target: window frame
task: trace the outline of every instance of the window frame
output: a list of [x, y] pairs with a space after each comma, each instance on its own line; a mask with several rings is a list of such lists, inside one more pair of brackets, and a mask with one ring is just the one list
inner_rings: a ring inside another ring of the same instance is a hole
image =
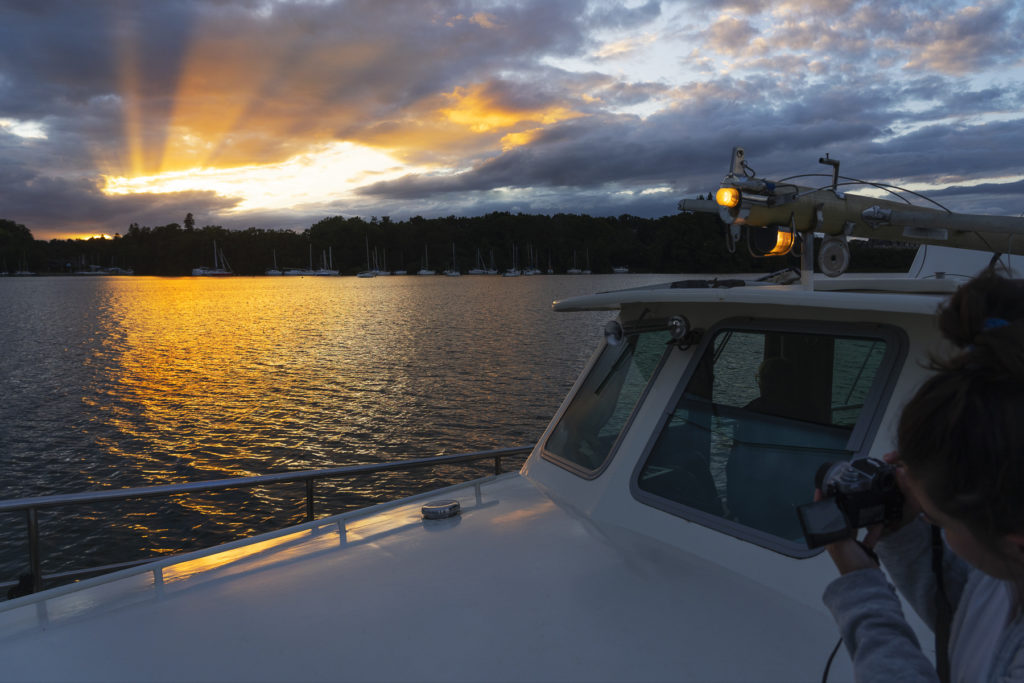
[[883, 418], [907, 355], [909, 345], [906, 332], [902, 328], [889, 324], [795, 319], [735, 317], [718, 321], [702, 337], [638, 459], [629, 481], [631, 496], [640, 503], [789, 557], [803, 559], [819, 555], [824, 548], [808, 549], [798, 541], [791, 541], [641, 489], [639, 483], [641, 475], [656, 445], [704, 355], [720, 333], [724, 331], [811, 334], [884, 341], [887, 346], [878, 368], [879, 381], [875, 381], [864, 401], [865, 407], [851, 431], [845, 450], [851, 451], [850, 460], [866, 457]]
[[[600, 465], [594, 469], [590, 469], [548, 450], [547, 445], [557, 427], [596, 368], [601, 357], [610, 346], [604, 339], [581, 377], [575, 390], [568, 399], [564, 409], [558, 415], [558, 419], [553, 422], [551, 430], [541, 445], [540, 454], [543, 459], [564, 469], [585, 480], [593, 480], [600, 476], [610, 465], [615, 458], [624, 437], [629, 431], [641, 406], [645, 403], [653, 382], [660, 374], [674, 346], [668, 339], [657, 364], [645, 384], [630, 413], [609, 449], [608, 454]], [[622, 324], [628, 335], [656, 334], [665, 331], [668, 327], [654, 326], [631, 330], [629, 326]]]

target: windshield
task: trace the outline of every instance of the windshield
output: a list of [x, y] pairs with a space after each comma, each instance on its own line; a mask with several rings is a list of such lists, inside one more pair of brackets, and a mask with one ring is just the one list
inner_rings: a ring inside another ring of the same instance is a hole
[[581, 386], [545, 444], [544, 455], [570, 468], [592, 472], [598, 469], [606, 462], [614, 444], [626, 425], [647, 384], [664, 354], [670, 338], [666, 331], [629, 334], [616, 345], [606, 345]]
[[714, 334], [640, 471], [637, 487], [643, 492], [788, 541], [801, 542], [802, 534], [795, 508], [812, 500], [815, 474], [823, 464], [852, 457], [851, 436], [859, 420], [877, 409], [866, 402], [885, 373], [880, 372], [890, 345], [885, 339], [782, 331], [723, 329]]

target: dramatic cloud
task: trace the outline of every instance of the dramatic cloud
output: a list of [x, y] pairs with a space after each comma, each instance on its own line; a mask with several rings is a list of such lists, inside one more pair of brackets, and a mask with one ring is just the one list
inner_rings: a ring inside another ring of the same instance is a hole
[[814, 161], [829, 151], [850, 175], [938, 191], [955, 208], [1016, 213], [1022, 205], [1020, 163], [1008, 151], [1024, 148], [1024, 50], [1019, 43], [1024, 12], [1015, 0], [872, 2], [868, 0], [755, 0], [624, 3], [608, 0], [458, 1], [152, 0], [142, 3], [62, 0], [0, 1], [0, 216], [26, 224], [40, 237], [125, 230], [129, 223], [162, 224], [195, 213], [201, 224], [301, 228], [326, 215], [448, 215], [500, 210], [671, 215], [679, 198], [709, 191], [724, 172], [730, 147], [742, 144], [757, 171], [770, 176], [820, 171]]

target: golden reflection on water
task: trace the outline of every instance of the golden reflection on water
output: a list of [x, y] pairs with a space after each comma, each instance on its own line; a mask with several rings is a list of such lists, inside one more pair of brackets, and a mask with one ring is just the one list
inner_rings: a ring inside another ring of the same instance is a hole
[[[0, 315], [20, 323], [0, 331], [8, 357], [0, 359], [0, 387], [19, 410], [0, 408], [8, 436], [4, 462], [12, 483], [7, 497], [191, 481], [478, 450], [530, 443], [539, 435], [596, 344], [609, 313], [553, 314], [549, 302], [569, 295], [650, 282], [651, 276], [546, 277], [540, 278], [87, 278], [46, 278], [4, 284]], [[95, 556], [95, 562], [124, 560], [127, 545], [146, 554], [179, 551], [302, 520], [304, 506], [301, 484], [147, 501], [111, 518], [109, 509], [82, 509], [75, 514], [106, 526], [85, 532], [74, 526], [74, 515], [54, 515], [50, 525], [59, 529], [47, 552]], [[318, 483], [318, 515], [358, 507], [460, 480], [460, 467]]]

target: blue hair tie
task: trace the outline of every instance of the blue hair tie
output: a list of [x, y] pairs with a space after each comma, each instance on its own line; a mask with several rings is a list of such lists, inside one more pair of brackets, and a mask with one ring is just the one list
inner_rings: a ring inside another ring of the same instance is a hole
[[989, 330], [1009, 326], [1010, 324], [1007, 320], [1000, 318], [986, 318], [983, 323], [982, 330]]
[[[995, 317], [985, 318], [983, 322], [982, 328], [978, 333], [1004, 327], [1009, 326], [1011, 323], [1004, 319]], [[972, 352], [976, 349], [976, 345], [972, 343], [967, 346], [967, 352]]]

